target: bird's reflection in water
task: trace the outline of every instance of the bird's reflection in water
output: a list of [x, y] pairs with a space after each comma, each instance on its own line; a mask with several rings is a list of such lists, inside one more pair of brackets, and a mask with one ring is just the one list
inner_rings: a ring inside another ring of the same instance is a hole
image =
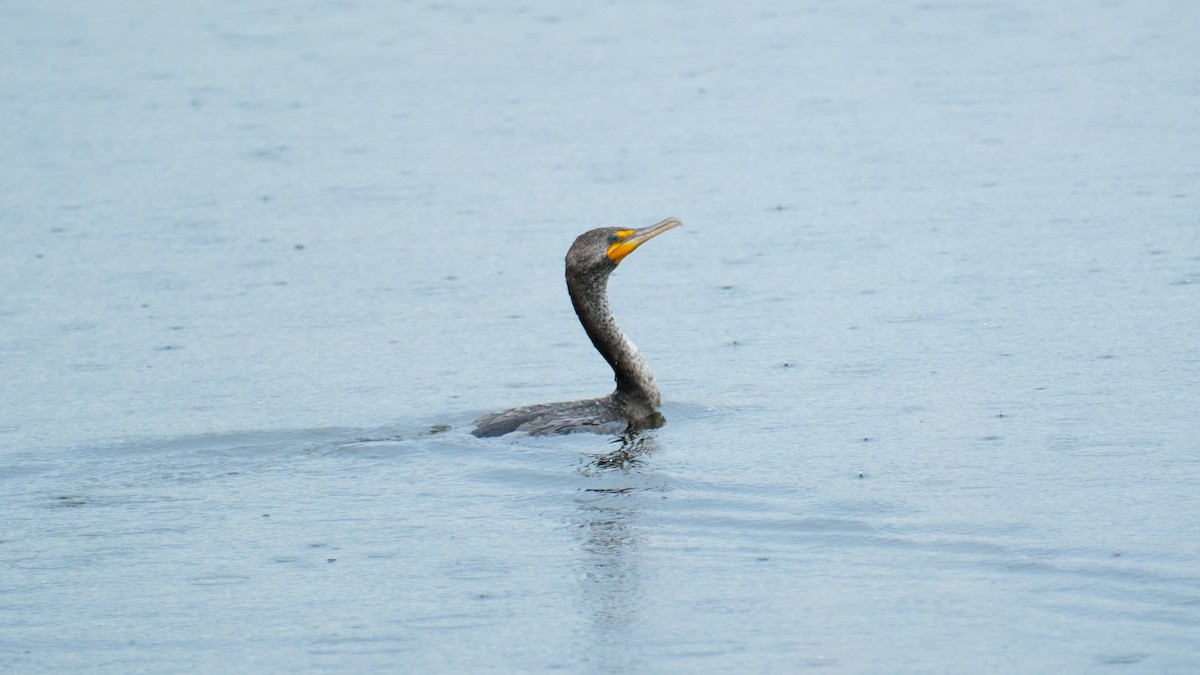
[[640, 431], [625, 434], [616, 441], [618, 448], [591, 458], [580, 468], [580, 473], [600, 484], [583, 489], [579, 497], [581, 610], [585, 612], [591, 628], [583, 658], [600, 671], [627, 672], [638, 668], [640, 657], [631, 647], [636, 644], [635, 633], [641, 617], [642, 554], [644, 531], [639, 521], [643, 518], [642, 498], [647, 491], [654, 489], [643, 472], [647, 457], [658, 448], [652, 431]]
[[[613, 470], [625, 472], [635, 471], [644, 461], [645, 457], [657, 449], [657, 444], [651, 433], [644, 428], [626, 433], [614, 440], [614, 444], [619, 445], [616, 449], [600, 455], [594, 456], [589, 464], [583, 470], [584, 475], [595, 475]], [[602, 488], [589, 488], [588, 491], [606, 491]]]

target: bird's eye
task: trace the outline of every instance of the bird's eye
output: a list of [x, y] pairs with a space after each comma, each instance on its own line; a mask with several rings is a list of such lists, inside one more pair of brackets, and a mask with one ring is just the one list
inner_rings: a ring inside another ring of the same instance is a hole
[[613, 233], [615, 234], [611, 234], [608, 238], [609, 243], [614, 244], [620, 242], [620, 238], [617, 234]]

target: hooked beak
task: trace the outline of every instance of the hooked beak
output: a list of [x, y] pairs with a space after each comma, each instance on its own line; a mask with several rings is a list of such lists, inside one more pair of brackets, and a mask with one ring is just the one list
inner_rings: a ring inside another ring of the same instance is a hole
[[682, 226], [682, 222], [678, 218], [671, 217], [651, 226], [635, 230], [622, 230], [615, 235], [621, 239], [610, 245], [607, 253], [608, 257], [618, 264], [628, 255], [638, 248], [641, 244], [671, 229]]

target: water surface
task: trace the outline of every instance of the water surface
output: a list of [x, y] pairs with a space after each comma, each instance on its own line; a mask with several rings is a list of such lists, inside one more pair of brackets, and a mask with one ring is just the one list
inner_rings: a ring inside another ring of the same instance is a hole
[[[0, 13], [0, 121], [0, 500], [0, 665], [12, 671], [343, 670], [651, 672], [828, 670], [832, 672], [1194, 672], [1200, 665], [1200, 467], [1199, 226], [1200, 12], [1173, 2], [823, 3], [622, 3], [574, 7], [541, 4], [187, 3], [158, 7], [113, 0], [87, 3], [10, 2]], [[490, 409], [606, 394], [612, 377], [575, 322], [562, 280], [562, 258], [575, 235], [594, 226], [646, 226], [673, 214], [686, 224], [632, 255], [612, 277], [612, 303], [664, 388], [666, 426], [639, 436], [473, 439], [469, 420]]]

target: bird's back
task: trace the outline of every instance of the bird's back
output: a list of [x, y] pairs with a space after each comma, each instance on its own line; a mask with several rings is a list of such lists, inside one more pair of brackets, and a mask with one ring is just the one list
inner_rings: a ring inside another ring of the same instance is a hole
[[476, 420], [473, 434], [478, 437], [497, 437], [513, 432], [524, 432], [530, 435], [548, 435], [581, 432], [590, 432], [604, 434], [616, 434], [628, 429], [629, 423], [610, 397], [525, 406], [483, 416]]

